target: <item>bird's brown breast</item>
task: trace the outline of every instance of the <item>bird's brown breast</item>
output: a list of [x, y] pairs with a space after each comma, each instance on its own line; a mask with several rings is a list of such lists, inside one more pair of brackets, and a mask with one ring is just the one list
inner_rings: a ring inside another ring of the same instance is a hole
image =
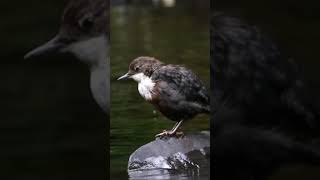
[[165, 102], [162, 98], [160, 92], [161, 88], [160, 90], [159, 82], [156, 82], [152, 92], [152, 98], [149, 100], [147, 101], [149, 102], [155, 106], [157, 110], [161, 112], [161, 113], [165, 115], [168, 110], [168, 107]]

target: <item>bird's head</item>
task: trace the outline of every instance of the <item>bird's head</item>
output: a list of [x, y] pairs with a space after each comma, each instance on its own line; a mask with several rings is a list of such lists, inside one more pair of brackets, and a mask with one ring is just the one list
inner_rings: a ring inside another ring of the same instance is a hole
[[153, 72], [161, 66], [164, 64], [160, 61], [152, 57], [148, 57], [144, 56], [143, 57], [139, 57], [135, 59], [130, 63], [128, 72], [122, 76], [118, 78], [118, 80], [129, 79], [133, 79], [138, 82], [141, 82], [143, 79], [151, 76]]
[[109, 20], [108, 15], [109, 5], [109, 1], [103, 0], [69, 0], [64, 11], [61, 22], [60, 29], [57, 35], [52, 39], [46, 43], [36, 48], [24, 56], [28, 58], [35, 56], [52, 53], [70, 53], [74, 55], [79, 59], [84, 62], [91, 64], [100, 59], [103, 54], [101, 53], [107, 53], [107, 47], [109, 32]]

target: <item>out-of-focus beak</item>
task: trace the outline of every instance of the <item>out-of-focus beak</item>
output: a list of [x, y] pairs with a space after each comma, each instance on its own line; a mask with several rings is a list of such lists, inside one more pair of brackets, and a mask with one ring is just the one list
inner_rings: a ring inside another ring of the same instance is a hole
[[124, 80], [129, 78], [131, 76], [127, 73], [117, 79], [118, 80]]
[[58, 35], [46, 43], [36, 48], [28, 53], [24, 56], [24, 59], [27, 59], [32, 57], [39, 56], [45, 54], [54, 53], [58, 51], [64, 47], [65, 47], [65, 44], [61, 42], [59, 35]]

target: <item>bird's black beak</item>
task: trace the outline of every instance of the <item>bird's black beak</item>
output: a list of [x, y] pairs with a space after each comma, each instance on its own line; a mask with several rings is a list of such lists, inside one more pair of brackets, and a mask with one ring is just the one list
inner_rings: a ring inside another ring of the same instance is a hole
[[129, 73], [127, 73], [117, 79], [118, 80], [125, 80], [129, 78], [130, 77]]
[[29, 58], [46, 54], [54, 53], [60, 51], [64, 46], [65, 48], [65, 43], [62, 42], [60, 36], [58, 35], [46, 43], [36, 48], [28, 53], [24, 56], [24, 59], [28, 59]]

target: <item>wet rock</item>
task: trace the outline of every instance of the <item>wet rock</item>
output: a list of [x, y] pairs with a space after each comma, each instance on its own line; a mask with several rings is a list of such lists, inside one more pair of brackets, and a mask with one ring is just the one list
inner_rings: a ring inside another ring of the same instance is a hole
[[171, 170], [184, 171], [204, 169], [208, 169], [210, 165], [210, 132], [202, 132], [190, 134], [186, 134], [185, 136], [181, 138], [169, 137], [155, 140], [139, 148], [130, 156], [128, 164], [128, 169], [129, 175], [140, 173], [136, 171], [161, 169], [164, 170]]

